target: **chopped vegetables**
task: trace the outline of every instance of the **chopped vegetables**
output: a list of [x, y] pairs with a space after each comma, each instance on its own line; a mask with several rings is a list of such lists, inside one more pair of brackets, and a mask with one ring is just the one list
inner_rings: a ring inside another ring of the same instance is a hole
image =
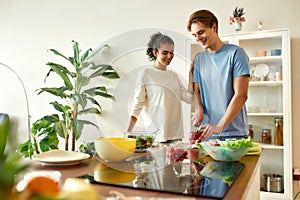
[[133, 135], [128, 135], [128, 138], [132, 138], [136, 139], [136, 149], [146, 149], [151, 147], [154, 141], [155, 137], [156, 136], [152, 136], [140, 135], [139, 136]]
[[169, 150], [168, 155], [170, 158], [170, 162], [180, 162], [187, 158], [188, 153], [187, 150], [181, 148], [177, 148], [171, 147]]

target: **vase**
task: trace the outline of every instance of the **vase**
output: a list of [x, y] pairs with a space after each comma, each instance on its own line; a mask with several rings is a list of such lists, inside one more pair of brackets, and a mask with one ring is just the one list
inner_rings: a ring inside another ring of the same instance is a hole
[[236, 22], [232, 23], [234, 24], [235, 31], [237, 32], [241, 30], [242, 28], [242, 23], [240, 22]]

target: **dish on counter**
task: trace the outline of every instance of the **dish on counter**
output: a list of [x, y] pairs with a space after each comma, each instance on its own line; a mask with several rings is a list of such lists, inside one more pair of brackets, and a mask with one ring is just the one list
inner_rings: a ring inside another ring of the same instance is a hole
[[111, 137], [109, 138], [96, 138], [94, 142], [95, 144], [95, 149], [97, 153], [97, 154], [103, 161], [108, 162], [122, 162], [129, 158], [132, 154], [134, 154], [136, 147], [136, 139], [130, 138], [116, 138]]
[[72, 151], [56, 150], [52, 150], [38, 154], [33, 155], [32, 158], [32, 159], [42, 163], [42, 164], [47, 165], [51, 165], [55, 166], [62, 165], [73, 165], [78, 164], [82, 161], [89, 158], [90, 156], [91, 155], [79, 152]]
[[244, 139], [234, 140], [225, 140], [227, 141], [212, 140], [200, 143], [209, 156], [211, 156], [214, 160], [221, 161], [239, 161], [248, 151], [249, 147], [253, 146], [252, 145], [252, 139], [248, 138], [249, 139]]
[[147, 131], [135, 131], [125, 132], [124, 134], [126, 138], [131, 138], [136, 139], [136, 147], [135, 152], [145, 152], [152, 147], [155, 141], [155, 139], [159, 130], [157, 130], [153, 132]]
[[246, 155], [260, 155], [262, 151], [262, 149], [261, 144], [256, 142], [252, 142], [252, 147], [249, 148], [248, 151]]

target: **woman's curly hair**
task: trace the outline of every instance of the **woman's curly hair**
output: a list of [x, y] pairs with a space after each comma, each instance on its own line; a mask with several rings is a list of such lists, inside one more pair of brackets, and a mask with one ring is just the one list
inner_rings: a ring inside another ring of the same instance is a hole
[[147, 54], [149, 60], [152, 61], [156, 60], [156, 58], [154, 54], [153, 53], [154, 50], [158, 51], [159, 47], [160, 49], [161, 44], [173, 44], [174, 46], [174, 42], [170, 37], [159, 32], [156, 33], [150, 36], [150, 41], [148, 43], [148, 47], [146, 52], [146, 56]]

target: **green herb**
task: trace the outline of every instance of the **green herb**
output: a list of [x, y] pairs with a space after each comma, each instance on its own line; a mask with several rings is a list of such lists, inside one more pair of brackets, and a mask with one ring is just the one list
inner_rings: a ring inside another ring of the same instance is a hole
[[201, 143], [195, 143], [201, 153], [206, 153], [205, 149], [202, 147]]
[[206, 165], [206, 162], [203, 160], [194, 160], [193, 162], [198, 166], [201, 166], [199, 165], [204, 166]]

